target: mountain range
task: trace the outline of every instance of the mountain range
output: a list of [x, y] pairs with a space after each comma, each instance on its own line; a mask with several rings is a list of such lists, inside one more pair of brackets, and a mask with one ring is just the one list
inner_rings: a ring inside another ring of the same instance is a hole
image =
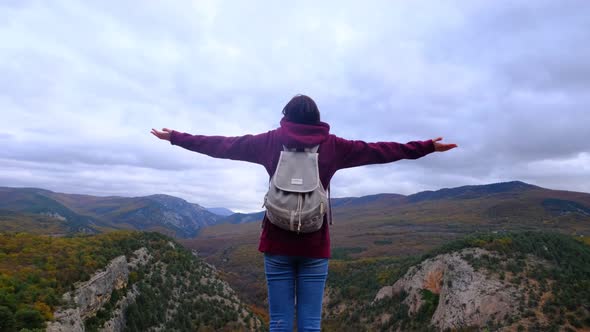
[[[351, 231], [363, 233], [369, 232], [386, 234], [385, 229], [392, 227], [414, 229], [427, 228], [445, 235], [451, 231], [485, 229], [537, 227], [540, 222], [546, 228], [568, 229], [584, 235], [590, 227], [580, 221], [590, 219], [590, 194], [546, 189], [518, 181], [483, 185], [477, 185], [420, 192], [412, 195], [382, 194], [358, 197], [332, 198], [332, 204], [336, 232], [339, 224], [353, 224], [358, 226], [344, 227]], [[96, 196], [58, 193], [43, 189], [0, 187], [0, 231], [26, 231], [45, 234], [100, 233], [105, 231], [126, 229], [131, 230], [156, 231], [178, 238], [194, 238], [203, 229], [218, 225], [221, 232], [226, 235], [224, 224], [244, 224], [262, 221], [264, 212], [245, 214], [232, 212], [224, 208], [207, 209], [197, 204], [175, 197], [161, 194], [140, 197]], [[229, 233], [247, 231], [248, 227], [258, 230], [256, 226], [233, 227]], [[216, 234], [215, 227], [205, 234]]]
[[179, 238], [183, 238], [195, 236], [201, 228], [218, 223], [223, 217], [209, 211], [200, 205], [191, 203], [176, 197], [165, 195], [155, 195], [140, 197], [119, 197], [115, 196], [103, 197], [84, 195], [58, 193], [47, 190], [35, 188], [16, 188], [0, 187], [0, 231], [24, 231], [45, 234], [89, 233], [93, 234], [111, 230], [128, 230], [157, 231], [161, 233]]

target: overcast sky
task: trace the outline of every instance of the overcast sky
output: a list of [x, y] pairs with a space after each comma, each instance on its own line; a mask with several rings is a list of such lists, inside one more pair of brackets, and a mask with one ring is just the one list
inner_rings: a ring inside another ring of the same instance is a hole
[[332, 181], [333, 197], [366, 195], [385, 192], [405, 194], [456, 186], [518, 180], [549, 188], [590, 192], [590, 1], [287, 1], [48, 1], [0, 0], [0, 186], [38, 187], [60, 192], [105, 195], [138, 196], [164, 192], [207, 207], [222, 206], [238, 211], [260, 210], [268, 179], [263, 167], [242, 162], [217, 160], [159, 141], [149, 133], [150, 129], [166, 127], [195, 134], [233, 136], [267, 131], [278, 126], [282, 106], [299, 92], [314, 97], [333, 134], [351, 139], [406, 142], [443, 136], [446, 142], [459, 144], [459, 148], [447, 153], [436, 153], [417, 160], [339, 171]]

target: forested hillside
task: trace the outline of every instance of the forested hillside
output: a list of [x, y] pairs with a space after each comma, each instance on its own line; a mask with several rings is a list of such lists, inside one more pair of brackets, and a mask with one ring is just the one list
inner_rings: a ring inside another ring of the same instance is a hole
[[[534, 232], [477, 234], [451, 242], [422, 256], [404, 259], [385, 258], [350, 261], [333, 261], [330, 266], [329, 291], [326, 303], [326, 330], [331, 331], [437, 331], [449, 328], [476, 331], [483, 329], [493, 331], [508, 328], [519, 331], [554, 331], [590, 328], [590, 248], [588, 238], [575, 238], [561, 234]], [[475, 275], [481, 278], [477, 288], [485, 291], [472, 296], [466, 291], [475, 281]], [[475, 316], [489, 318], [478, 324], [469, 325], [469, 321], [478, 321], [469, 315], [470, 305]], [[513, 290], [500, 299], [486, 296], [493, 295], [498, 296], [503, 290]], [[496, 316], [504, 308], [513, 308], [508, 312]], [[489, 301], [478, 305], [480, 299]], [[492, 306], [493, 301], [497, 301], [498, 306]], [[453, 305], [457, 305], [459, 309], [454, 311]], [[422, 272], [421, 278], [415, 277]]]
[[[50, 328], [57, 328], [60, 324], [71, 327], [77, 324], [84, 330], [97, 331], [107, 325], [120, 325], [124, 331], [144, 331], [151, 327], [172, 331], [203, 330], [256, 330], [262, 327], [261, 323], [237, 297], [228, 285], [218, 279], [215, 269], [203, 262], [171, 239], [157, 233], [113, 232], [94, 236], [53, 237], [24, 234], [0, 234], [0, 331], [18, 331], [22, 329], [43, 329], [50, 323]], [[80, 322], [70, 323], [78, 318]]]

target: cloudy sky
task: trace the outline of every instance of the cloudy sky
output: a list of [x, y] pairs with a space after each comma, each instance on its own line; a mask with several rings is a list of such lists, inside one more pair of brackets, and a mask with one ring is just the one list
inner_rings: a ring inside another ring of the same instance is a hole
[[294, 94], [305, 93], [315, 99], [332, 133], [350, 139], [405, 142], [443, 136], [446, 142], [458, 144], [460, 148], [417, 160], [339, 171], [332, 181], [333, 197], [356, 196], [386, 192], [407, 194], [463, 185], [519, 180], [550, 188], [590, 192], [590, 1], [289, 1], [49, 1], [1, 0], [0, 11], [0, 186], [39, 187], [61, 192], [129, 196], [167, 193], [207, 207], [222, 206], [239, 211], [258, 211], [269, 179], [261, 166], [240, 162], [214, 159], [161, 142], [149, 134], [150, 129], [166, 127], [195, 134], [232, 136], [263, 132], [278, 127], [282, 107]]

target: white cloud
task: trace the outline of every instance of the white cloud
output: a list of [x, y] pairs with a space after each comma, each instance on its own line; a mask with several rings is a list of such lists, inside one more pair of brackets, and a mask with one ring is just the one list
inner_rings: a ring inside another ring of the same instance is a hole
[[[266, 1], [92, 2], [64, 1], [5, 1], [0, 4], [0, 86], [0, 185], [45, 187], [51, 190], [100, 194], [139, 195], [160, 192], [174, 194], [203, 205], [225, 206], [238, 210], [257, 210], [268, 180], [262, 167], [199, 156], [158, 141], [149, 134], [149, 129], [165, 127], [193, 133], [229, 136], [264, 132], [277, 126], [283, 105], [297, 92], [312, 95], [335, 134], [352, 139], [406, 141], [441, 136], [460, 145], [459, 149], [419, 160], [338, 172], [333, 181], [334, 194], [347, 196], [385, 192], [413, 193], [421, 190], [516, 179], [562, 189], [590, 191], [586, 185], [590, 170], [582, 166], [590, 152], [588, 78], [590, 27], [586, 20], [590, 5], [585, 2], [557, 3], [545, 0], [528, 3], [452, 1], [438, 4], [431, 1], [311, 2], [281, 3]], [[225, 193], [236, 186], [241, 189], [230, 196]]]

